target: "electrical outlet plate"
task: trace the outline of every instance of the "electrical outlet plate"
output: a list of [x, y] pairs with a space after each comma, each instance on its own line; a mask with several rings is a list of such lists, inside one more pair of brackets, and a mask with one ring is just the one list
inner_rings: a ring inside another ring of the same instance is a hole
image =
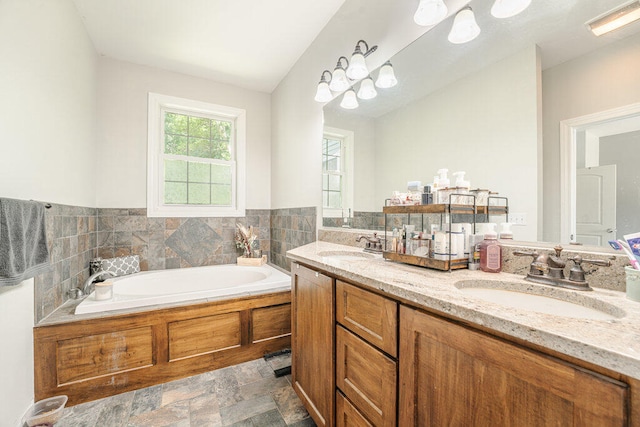
[[509, 216], [509, 222], [510, 222], [514, 225], [520, 226], [524, 226], [527, 225], [526, 217], [526, 213], [510, 213]]

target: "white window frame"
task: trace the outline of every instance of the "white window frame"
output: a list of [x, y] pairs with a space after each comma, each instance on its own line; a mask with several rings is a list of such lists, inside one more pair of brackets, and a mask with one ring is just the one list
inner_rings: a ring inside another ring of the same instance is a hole
[[[342, 209], [325, 208], [323, 201], [322, 217], [339, 218], [349, 215], [349, 209], [353, 217], [353, 212], [354, 196], [353, 192], [354, 176], [354, 132], [348, 130], [330, 127], [325, 126], [323, 130], [323, 138], [330, 137], [338, 138], [343, 141], [342, 148], [342, 175], [343, 179], [342, 198]], [[324, 176], [324, 171], [321, 172]], [[324, 191], [321, 187], [323, 193]]]
[[[240, 217], [245, 216], [246, 196], [246, 111], [242, 109], [154, 93], [150, 92], [148, 96], [148, 140], [147, 173], [147, 217]], [[234, 122], [234, 132], [230, 149], [234, 173], [232, 180], [232, 206], [227, 206], [172, 204], [164, 204], [164, 164], [163, 160], [164, 140], [164, 116], [165, 112], [175, 112], [190, 115], [196, 115], [214, 118], [223, 118]]]

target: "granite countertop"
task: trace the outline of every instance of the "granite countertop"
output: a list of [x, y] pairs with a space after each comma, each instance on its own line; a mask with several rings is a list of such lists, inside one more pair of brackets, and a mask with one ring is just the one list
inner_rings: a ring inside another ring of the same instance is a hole
[[[362, 249], [322, 241], [318, 241], [286, 252], [289, 258], [374, 289], [449, 317], [463, 320], [501, 333], [602, 367], [640, 380], [640, 303], [628, 300], [623, 292], [596, 288], [593, 292], [575, 291], [536, 284], [523, 280], [523, 276], [506, 273], [488, 273], [464, 269], [451, 272], [433, 270], [384, 260], [380, 255], [370, 258], [349, 257], [345, 259], [322, 256], [322, 252], [334, 251], [362, 254]], [[464, 293], [458, 287], [476, 287], [520, 290], [577, 302], [613, 314], [615, 318], [604, 320], [598, 320], [539, 313], [535, 311], [512, 308]]]

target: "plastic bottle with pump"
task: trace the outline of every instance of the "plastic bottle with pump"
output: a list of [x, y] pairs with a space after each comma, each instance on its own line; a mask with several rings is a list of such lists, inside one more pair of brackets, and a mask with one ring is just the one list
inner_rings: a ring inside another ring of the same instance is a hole
[[[452, 174], [455, 178], [455, 194], [453, 202], [455, 204], [473, 204], [473, 198], [464, 196], [464, 195], [470, 194], [470, 182], [464, 179], [465, 175], [465, 171], [457, 171]], [[462, 194], [463, 196], [458, 196]]]
[[510, 223], [501, 223], [501, 229], [499, 238], [502, 240], [512, 240], [513, 238], [513, 233], [511, 229], [512, 224]]
[[439, 175], [438, 180], [438, 203], [443, 204], [449, 204], [450, 185], [450, 181], [448, 177], [447, 178], [448, 169], [442, 168], [437, 171], [438, 175]]
[[479, 244], [480, 254], [480, 269], [485, 272], [497, 273], [501, 271], [502, 261], [501, 248], [497, 240], [497, 234], [495, 230], [495, 224], [490, 223], [488, 226], [484, 236], [484, 240]]

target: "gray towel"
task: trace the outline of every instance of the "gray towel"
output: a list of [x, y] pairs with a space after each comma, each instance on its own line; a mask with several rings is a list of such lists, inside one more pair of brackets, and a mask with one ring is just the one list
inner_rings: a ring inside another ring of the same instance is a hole
[[0, 286], [11, 286], [16, 285], [27, 279], [46, 272], [49, 268], [49, 254], [45, 230], [45, 208], [42, 203], [4, 198], [0, 198]]

